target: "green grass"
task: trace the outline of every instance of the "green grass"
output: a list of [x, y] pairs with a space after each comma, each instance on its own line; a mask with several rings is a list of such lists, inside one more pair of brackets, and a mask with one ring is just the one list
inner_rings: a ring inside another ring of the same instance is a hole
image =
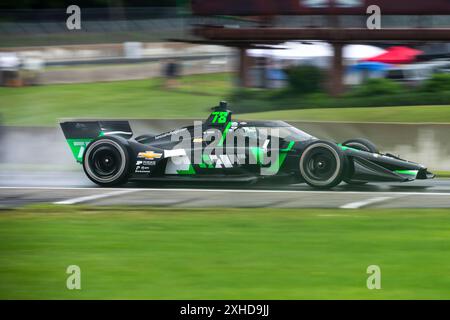
[[156, 79], [78, 84], [55, 85], [15, 88], [0, 87], [0, 114], [7, 125], [39, 125], [54, 126], [59, 118], [70, 117], [97, 118], [190, 118], [204, 117], [209, 113], [211, 107], [215, 105], [226, 96], [231, 88], [231, 75], [226, 73], [220, 74], [197, 75], [182, 78], [180, 88], [169, 90], [164, 88], [162, 79]]
[[[163, 209], [139, 207], [125, 208], [107, 208], [42, 206], [2, 212], [0, 219], [0, 299], [23, 298], [115, 299], [124, 298], [173, 299], [349, 299], [450, 299], [450, 210], [383, 210], [205, 209]], [[66, 290], [66, 268], [70, 265], [80, 265], [82, 291]], [[366, 289], [367, 267], [374, 264], [381, 267], [382, 290], [370, 290]]]
[[[165, 89], [161, 79], [156, 79], [95, 83], [39, 86], [35, 87], [11, 88], [0, 87], [0, 116], [6, 125], [36, 125], [55, 126], [59, 118], [205, 118], [212, 107], [222, 100], [230, 97], [233, 89], [232, 81], [233, 75], [228, 73], [214, 74], [187, 76], [182, 78], [180, 87], [172, 90]], [[297, 109], [245, 114], [238, 116], [242, 119], [276, 119], [297, 120], [374, 122], [450, 122], [450, 105], [438, 106], [371, 107], [357, 108], [306, 109], [302, 110]], [[238, 109], [239, 100], [234, 105]]]
[[450, 178], [450, 171], [440, 170], [436, 170], [438, 171], [433, 171], [434, 174], [439, 178]]
[[442, 106], [409, 106], [387, 107], [342, 108], [320, 109], [288, 110], [273, 111], [257, 113], [252, 113], [239, 115], [240, 118], [257, 120], [261, 119], [274, 120], [294, 120], [317, 121], [333, 121], [356, 122], [409, 122], [413, 123], [422, 122], [450, 123], [450, 105]]

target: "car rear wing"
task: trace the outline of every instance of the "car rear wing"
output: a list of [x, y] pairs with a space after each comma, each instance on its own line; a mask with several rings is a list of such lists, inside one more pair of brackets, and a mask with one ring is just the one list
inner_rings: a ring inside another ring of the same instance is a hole
[[108, 135], [114, 135], [123, 137], [127, 139], [131, 138], [133, 134], [128, 121], [67, 121], [60, 123], [60, 125], [74, 157], [77, 162], [82, 163], [83, 161], [83, 155], [87, 145], [93, 140], [98, 137]]

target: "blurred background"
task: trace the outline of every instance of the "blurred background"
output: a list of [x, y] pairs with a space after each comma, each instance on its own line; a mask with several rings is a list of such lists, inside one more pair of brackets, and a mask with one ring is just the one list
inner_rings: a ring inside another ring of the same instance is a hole
[[[349, 299], [449, 299], [450, 273], [450, 229], [448, 216], [450, 183], [450, 0], [299, 0], [1, 0], [0, 11], [0, 298], [143, 299]], [[75, 161], [58, 124], [62, 118], [130, 119], [134, 135], [162, 132], [206, 118], [213, 106], [226, 99], [238, 119], [283, 120], [317, 137], [342, 142], [351, 138], [368, 138], [383, 151], [424, 164], [441, 178], [400, 184], [341, 185], [330, 191], [315, 192], [305, 185], [230, 185], [222, 181], [212, 184], [157, 183], [148, 188], [129, 188], [120, 191], [94, 187]], [[382, 290], [367, 290], [367, 266], [379, 264], [383, 271]], [[77, 264], [82, 270], [82, 290], [66, 290], [67, 266]]]
[[[450, 110], [450, 4], [447, 0], [413, 1], [320, 0], [278, 1], [155, 0], [143, 1], [62, 1], [4, 0], [0, 5], [0, 113], [2, 126], [0, 142], [5, 148], [20, 141], [26, 151], [40, 148], [42, 143], [53, 144], [57, 160], [44, 158], [32, 162], [70, 162], [70, 155], [57, 128], [58, 120], [64, 118], [101, 118], [160, 119], [147, 122], [135, 122], [135, 131], [159, 131], [172, 128], [175, 123], [169, 119], [180, 119], [176, 124], [203, 118], [219, 100], [228, 100], [237, 116], [243, 119], [284, 119], [319, 137], [337, 140], [358, 136], [365, 137], [385, 147], [387, 151], [427, 163], [433, 169], [441, 171], [450, 170], [450, 152], [446, 139], [449, 135]], [[18, 152], [2, 155], [0, 161], [5, 164], [15, 163], [24, 157]], [[368, 5], [377, 5], [382, 13], [378, 18], [367, 12]], [[74, 4], [79, 7], [79, 19], [73, 15], [77, 12], [67, 9]], [[370, 29], [374, 22], [379, 21], [381, 29]], [[79, 27], [71, 28], [76, 20]]]

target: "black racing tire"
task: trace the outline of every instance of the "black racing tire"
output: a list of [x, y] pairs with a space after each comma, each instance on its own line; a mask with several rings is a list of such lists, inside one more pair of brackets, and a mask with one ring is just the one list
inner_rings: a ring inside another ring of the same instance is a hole
[[346, 141], [342, 143], [342, 146], [344, 146], [363, 151], [374, 153], [379, 153], [379, 151], [375, 144], [370, 141], [370, 140], [362, 138], [358, 138], [354, 139], [351, 139]]
[[316, 140], [307, 146], [301, 155], [299, 163], [300, 173], [305, 182], [312, 187], [322, 189], [328, 189], [337, 186], [342, 180], [344, 175], [346, 162], [345, 160], [345, 156], [340, 148], [336, 144], [321, 140]]
[[[370, 141], [370, 140], [362, 138], [357, 138], [355, 139], [351, 139], [344, 142], [341, 144], [344, 146], [363, 151], [374, 153], [379, 153], [379, 151], [375, 144]], [[366, 181], [360, 181], [352, 180], [348, 177], [344, 177], [344, 181], [348, 184], [353, 185], [363, 185], [369, 183]], [[353, 171], [353, 163], [351, 163], [351, 167], [349, 171], [352, 173]]]
[[103, 136], [92, 141], [87, 147], [84, 153], [83, 160], [83, 169], [88, 178], [95, 183], [101, 186], [108, 187], [120, 185], [126, 183], [130, 173], [129, 169], [130, 163], [130, 156], [126, 146], [127, 141], [123, 138], [110, 136]]

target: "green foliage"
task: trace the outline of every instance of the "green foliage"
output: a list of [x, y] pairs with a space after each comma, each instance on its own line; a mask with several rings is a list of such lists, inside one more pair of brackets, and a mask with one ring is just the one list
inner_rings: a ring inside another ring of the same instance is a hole
[[299, 94], [304, 94], [318, 92], [322, 89], [322, 85], [324, 77], [322, 72], [319, 68], [312, 66], [299, 66], [297, 67], [291, 68], [286, 71], [288, 77], [288, 81], [290, 89]]
[[421, 89], [426, 92], [443, 92], [445, 91], [450, 92], [450, 74], [448, 73], [442, 73], [440, 74], [434, 74], [431, 78], [426, 81]]
[[396, 94], [404, 92], [403, 86], [399, 83], [392, 80], [380, 78], [376, 78], [374, 79], [369, 79], [364, 83], [353, 90], [349, 95], [359, 97], [372, 97], [381, 95], [385, 95]]
[[400, 83], [387, 79], [369, 79], [363, 84], [357, 87], [340, 97], [335, 98], [328, 95], [322, 91], [308, 94], [288, 89], [284, 89], [251, 91], [242, 89], [234, 93], [230, 99], [233, 103], [234, 111], [240, 113], [261, 112], [275, 110], [305, 109], [320, 108], [340, 108], [363, 107], [401, 106], [416, 105], [448, 105], [450, 101], [450, 76], [447, 74], [436, 74], [419, 89], [408, 88]]
[[440, 92], [438, 94], [431, 92], [421, 92], [415, 91], [409, 92], [405, 90], [395, 94], [383, 94], [360, 96], [353, 93], [336, 98], [331, 97], [324, 93], [319, 93], [304, 95], [283, 94], [282, 91], [263, 91], [257, 92], [253, 91], [246, 96], [246, 90], [240, 90], [237, 96], [233, 94], [229, 100], [232, 104], [235, 113], [243, 113], [260, 112], [276, 110], [306, 109], [327, 108], [377, 107], [419, 105], [448, 105], [450, 101], [450, 91]]

